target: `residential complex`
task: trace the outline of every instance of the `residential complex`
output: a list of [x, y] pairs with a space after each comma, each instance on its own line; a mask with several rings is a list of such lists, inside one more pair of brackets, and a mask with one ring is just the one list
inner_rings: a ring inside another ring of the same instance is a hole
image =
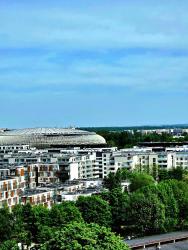
[[119, 169], [126, 169], [131, 170], [157, 167], [163, 169], [167, 169], [176, 168], [180, 166], [185, 169], [188, 168], [188, 146], [164, 147], [157, 147], [153, 146], [143, 147], [135, 147], [127, 149], [118, 149], [115, 147], [83, 147], [69, 147], [51, 147], [41, 148], [28, 144], [12, 144], [6, 145], [4, 144], [0, 146], [0, 207], [7, 205], [10, 209], [17, 204], [25, 204], [28, 202], [33, 205], [36, 204], [41, 204], [50, 208], [54, 202], [58, 202], [64, 200], [75, 200], [81, 195], [89, 195], [100, 192], [102, 188], [102, 181], [110, 173], [114, 173]]

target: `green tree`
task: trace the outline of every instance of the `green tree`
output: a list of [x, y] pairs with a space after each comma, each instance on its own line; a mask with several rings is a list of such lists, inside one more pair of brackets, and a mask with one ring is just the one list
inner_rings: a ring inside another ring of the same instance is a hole
[[[50, 229], [48, 231], [47, 228], [49, 227], [50, 223], [49, 212], [50, 214], [49, 209], [41, 205], [37, 205], [32, 207], [33, 221], [33, 226], [35, 230], [34, 238], [34, 242], [43, 242], [42, 239], [44, 238], [44, 232], [46, 232], [46, 238]], [[43, 236], [41, 236], [42, 234]]]
[[32, 242], [30, 241], [35, 241], [36, 237], [36, 230], [34, 214], [31, 206], [30, 203], [25, 204], [27, 205], [23, 205], [22, 210], [23, 221], [24, 225], [25, 233], [21, 234], [23, 241]]
[[167, 182], [163, 181], [165, 182], [160, 182], [158, 185], [158, 196], [162, 203], [164, 204], [165, 208], [165, 228], [167, 232], [175, 229], [178, 223], [178, 216], [179, 212], [178, 203], [174, 196], [173, 190], [171, 186]]
[[158, 173], [159, 179], [159, 181], [167, 180], [171, 178], [170, 177], [169, 172], [165, 169], [159, 169], [159, 175]]
[[41, 205], [31, 207], [30, 204], [28, 204], [24, 206], [22, 205], [18, 205], [13, 208], [12, 213], [13, 218], [14, 222], [13, 238], [25, 245], [30, 245], [31, 241], [35, 242], [39, 242], [38, 235], [39, 235], [41, 230], [43, 231], [43, 227], [49, 225], [49, 210], [45, 207]]
[[178, 229], [186, 228], [187, 230], [188, 226], [188, 184], [184, 182], [175, 180], [168, 180], [170, 181], [165, 181], [171, 188], [173, 192], [173, 194], [178, 206], [178, 212], [179, 210], [178, 217], [178, 224], [177, 222]]
[[101, 197], [108, 202], [111, 208], [112, 218], [112, 229], [117, 232], [122, 234], [126, 225], [127, 211], [129, 207], [129, 197], [127, 193], [124, 192], [123, 193], [121, 188], [117, 188], [115, 189], [114, 189], [109, 192], [101, 193]]
[[132, 174], [130, 178], [130, 183], [131, 181], [130, 188], [131, 192], [135, 191], [145, 186], [151, 185], [155, 183], [155, 182], [152, 176], [149, 175], [145, 173], [138, 173], [136, 172]]
[[181, 166], [176, 167], [178, 168], [174, 168], [170, 170], [169, 171], [169, 175], [170, 179], [183, 180], [183, 177], [185, 172]]
[[118, 171], [114, 174], [115, 173], [110, 173], [104, 180], [103, 184], [105, 185], [103, 186], [110, 190], [117, 188], [121, 188], [121, 184], [123, 180], [124, 181], [130, 179], [132, 175], [132, 173], [126, 169], [118, 169]]
[[24, 223], [23, 212], [23, 206], [19, 204], [19, 205], [14, 206], [14, 208], [12, 209], [13, 225], [13, 233], [12, 237], [22, 244], [26, 244], [26, 241], [28, 244], [28, 237], [30, 242], [31, 235], [30, 233], [25, 227], [26, 224]]
[[121, 173], [119, 169], [115, 174], [113, 173], [108, 173], [110, 174], [106, 177], [105, 177], [103, 182], [104, 186], [105, 187], [110, 190], [114, 189], [115, 188], [120, 188], [121, 186], [121, 180], [122, 182]]
[[44, 243], [48, 241], [49, 239], [53, 238], [53, 234], [57, 230], [52, 227], [46, 226], [42, 226], [42, 224], [39, 228], [39, 230], [37, 236], [37, 242], [40, 243]]
[[12, 217], [9, 211], [8, 207], [5, 207], [0, 209], [0, 242], [2, 242], [6, 240], [9, 240], [12, 235], [13, 231], [13, 222]]
[[57, 204], [53, 205], [49, 213], [50, 225], [51, 226], [56, 227], [60, 227], [67, 224], [72, 222], [75, 221], [79, 222], [83, 221], [82, 215], [81, 214], [79, 210], [76, 206], [74, 202], [69, 201], [65, 201], [60, 204]]
[[85, 196], [80, 196], [76, 202], [76, 204], [80, 211], [85, 222], [90, 223], [96, 223], [102, 226], [104, 226], [109, 227], [112, 223], [112, 219], [111, 210], [110, 206], [107, 201], [103, 200], [101, 197], [94, 195], [93, 196], [83, 197]]
[[19, 248], [17, 242], [13, 240], [6, 240], [8, 241], [4, 241], [1, 245], [0, 243], [0, 250], [19, 250]]
[[164, 232], [165, 216], [165, 208], [156, 195], [151, 192], [147, 192], [147, 195], [144, 195], [140, 190], [137, 192], [133, 193], [130, 197], [130, 201], [129, 210], [127, 211], [127, 215], [126, 219], [127, 229], [126, 228], [127, 233], [132, 234], [142, 235], [153, 234], [157, 233]]
[[23, 214], [23, 206], [19, 204], [17, 205], [15, 205], [12, 210], [12, 215], [14, 223], [14, 236], [18, 235], [20, 232], [24, 231], [24, 227]]
[[95, 224], [87, 224], [74, 222], [68, 225], [55, 233], [53, 238], [50, 240], [45, 244], [41, 246], [40, 250], [85, 250], [128, 250], [129, 248], [128, 247], [122, 240], [119, 236], [117, 236], [108, 229], [104, 227], [100, 227], [99, 225]]

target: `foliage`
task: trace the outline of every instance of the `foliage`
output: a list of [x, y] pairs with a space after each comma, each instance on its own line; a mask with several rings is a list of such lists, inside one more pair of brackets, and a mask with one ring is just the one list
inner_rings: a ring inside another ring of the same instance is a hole
[[116, 189], [117, 188], [121, 188], [121, 184], [123, 180], [124, 181], [130, 179], [132, 175], [132, 173], [126, 169], [118, 169], [116, 173], [111, 173], [106, 177], [105, 178], [103, 182], [104, 187], [105, 187], [110, 190]]
[[76, 204], [80, 211], [83, 217], [85, 222], [90, 223], [96, 223], [102, 226], [104, 226], [109, 227], [112, 223], [112, 219], [111, 210], [110, 206], [107, 201], [104, 200], [98, 196], [92, 195], [94, 196], [83, 197], [85, 196], [80, 196], [77, 201]]
[[120, 188], [121, 186], [121, 180], [122, 182], [121, 173], [119, 169], [115, 174], [113, 173], [108, 173], [110, 174], [106, 177], [105, 177], [103, 182], [104, 186], [105, 187], [110, 190], [113, 190], [115, 188]]
[[8, 207], [5, 207], [0, 209], [0, 242], [2, 242], [6, 240], [9, 240], [11, 236], [13, 227], [12, 217], [10, 213], [9, 214], [9, 210]]
[[112, 229], [119, 233], [121, 233], [126, 225], [127, 211], [127, 210], [129, 206], [129, 197], [127, 193], [121, 191], [123, 190], [119, 188], [116, 188], [109, 192], [103, 193], [101, 193], [101, 197], [107, 201], [111, 207], [112, 219]]
[[0, 246], [0, 250], [19, 250], [19, 248], [17, 242], [13, 240], [6, 240], [8, 241], [4, 241]]
[[21, 236], [23, 233], [26, 233], [26, 231], [23, 218], [23, 206], [18, 204], [17, 206], [16, 204], [12, 210], [12, 215], [14, 223], [15, 222], [17, 222], [13, 224], [13, 237], [18, 239], [20, 240], [20, 235], [21, 237], [21, 238], [24, 236]]
[[140, 172], [134, 171], [136, 172], [131, 172], [125, 169], [120, 169], [114, 174], [115, 173], [110, 173], [104, 180], [104, 186], [110, 190], [110, 191], [117, 188], [121, 188], [121, 183], [126, 180], [129, 181], [130, 181], [130, 190], [131, 192], [136, 191], [136, 190], [145, 186], [154, 184], [155, 182], [154, 178], [150, 175], [144, 172]]
[[[75, 202], [65, 202], [53, 205], [51, 209], [42, 206], [18, 205], [13, 208], [11, 214], [7, 207], [0, 209], [0, 250], [13, 249], [12, 247], [17, 247], [16, 243], [29, 246], [31, 243], [44, 244], [42, 249], [57, 249], [88, 249], [96, 249], [96, 241], [101, 248], [112, 249], [118, 249], [118, 244], [115, 248], [110, 247], [110, 242], [116, 238], [109, 230], [103, 227], [111, 227], [112, 230], [123, 235], [146, 235], [158, 233], [169, 232], [175, 230], [188, 229], [188, 184], [185, 178], [185, 171], [182, 175], [182, 168], [175, 171], [166, 171], [164, 175], [168, 177], [158, 183], [154, 181], [153, 177], [145, 173], [129, 172], [121, 170], [107, 178], [107, 186], [112, 181], [109, 191], [104, 192], [99, 195], [95, 195], [86, 197], [81, 197]], [[121, 187], [121, 182], [128, 179], [131, 183], [130, 192], [124, 192]], [[85, 223], [95, 223], [99, 225], [89, 225]], [[43, 243], [48, 241], [48, 245]], [[184, 181], [180, 181], [181, 177]]]
[[126, 148], [135, 146], [142, 142], [172, 142], [176, 141], [178, 142], [184, 140], [184, 138], [182, 139], [176, 139], [171, 135], [167, 133], [158, 134], [154, 132], [149, 134], [145, 134], [138, 132], [134, 131], [134, 133], [132, 133], [125, 131], [117, 131], [99, 130], [95, 130], [97, 133], [105, 138], [109, 146], [115, 146], [119, 148]]
[[47, 226], [43, 225], [45, 226], [40, 225], [37, 236], [36, 241], [39, 243], [43, 243], [47, 241], [51, 238], [52, 238], [54, 233], [57, 230], [51, 227]]
[[175, 179], [180, 181], [184, 179], [186, 177], [187, 171], [188, 170], [184, 170], [181, 166], [178, 166], [178, 167], [170, 169], [171, 170], [160, 169], [159, 172], [159, 181], [167, 180], [171, 179]]
[[130, 178], [130, 183], [131, 181], [130, 187], [130, 191], [132, 192], [137, 190], [138, 189], [142, 188], [142, 187], [154, 184], [155, 182], [152, 176], [149, 175], [145, 173], [136, 173], [136, 172], [132, 174]]
[[171, 187], [168, 183], [164, 182], [162, 182], [158, 184], [158, 194], [159, 198], [164, 205], [165, 207], [165, 228], [167, 232], [175, 229], [178, 223], [178, 216], [179, 210], [177, 201], [174, 196], [173, 191]]
[[50, 226], [56, 227], [60, 227], [69, 223], [73, 221], [75, 221], [79, 222], [83, 221], [82, 216], [78, 208], [76, 207], [74, 202], [69, 201], [65, 201], [60, 204], [57, 204], [53, 205], [49, 213], [50, 221]]
[[182, 180], [183, 178], [183, 176], [186, 171], [180, 166], [177, 167], [169, 170], [169, 175], [170, 179]]
[[164, 231], [165, 215], [165, 209], [163, 204], [159, 200], [157, 196], [151, 192], [148, 192], [146, 196], [142, 193], [140, 192], [136, 192], [130, 195], [130, 205], [127, 215], [126, 219], [127, 225], [127, 232], [139, 235], [143, 235], [159, 233]]
[[178, 225], [179, 229], [186, 228], [187, 228], [188, 224], [188, 187], [187, 183], [185, 183], [181, 181], [174, 180], [170, 180], [165, 182], [171, 187], [175, 200], [176, 200], [179, 212], [178, 213]]
[[169, 172], [165, 169], [159, 169], [158, 175], [159, 181], [162, 181], [170, 179]]
[[69, 250], [79, 250], [83, 249], [92, 250], [127, 250], [129, 249], [127, 245], [123, 242], [119, 236], [117, 236], [108, 229], [104, 227], [100, 227], [99, 225], [95, 224], [87, 224], [74, 222], [68, 225], [55, 233], [53, 238], [50, 240], [39, 249], [42, 250], [64, 250], [62, 249]]

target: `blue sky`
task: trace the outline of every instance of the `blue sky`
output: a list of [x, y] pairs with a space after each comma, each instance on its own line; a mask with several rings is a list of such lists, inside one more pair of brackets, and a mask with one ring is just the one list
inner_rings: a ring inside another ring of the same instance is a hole
[[34, 0], [30, 1], [20, 0], [0, 0], [0, 127], [28, 127], [51, 126], [63, 127], [71, 125], [78, 126], [119, 126], [153, 124], [188, 123], [188, 31], [187, 0], [103, 0]]

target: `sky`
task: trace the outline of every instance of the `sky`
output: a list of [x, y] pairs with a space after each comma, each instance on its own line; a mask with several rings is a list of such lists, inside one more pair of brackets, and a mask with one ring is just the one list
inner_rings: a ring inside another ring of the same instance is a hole
[[74, 0], [34, 0], [30, 1], [20, 0], [0, 0], [0, 127], [17, 128], [30, 127], [109, 126], [151, 125], [188, 123], [188, 5], [188, 0]]

